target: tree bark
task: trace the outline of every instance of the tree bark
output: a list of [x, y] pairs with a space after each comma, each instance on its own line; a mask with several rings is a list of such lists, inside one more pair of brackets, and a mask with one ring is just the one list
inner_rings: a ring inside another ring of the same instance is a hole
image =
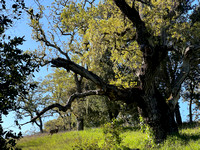
[[165, 60], [168, 54], [168, 50], [174, 48], [169, 48], [165, 45], [160, 44], [155, 46], [150, 43], [151, 39], [154, 39], [155, 37], [149, 33], [136, 8], [133, 1], [131, 6], [124, 0], [114, 0], [115, 3], [119, 8], [133, 24], [136, 29], [136, 40], [138, 44], [143, 55], [143, 61], [142, 66], [140, 70], [139, 76], [140, 82], [140, 88], [144, 94], [140, 95], [143, 101], [139, 102], [138, 105], [140, 108], [140, 113], [143, 117], [148, 125], [151, 127], [154, 132], [155, 137], [155, 141], [158, 143], [163, 141], [169, 135], [174, 133], [178, 133], [178, 127], [175, 121], [174, 116], [174, 110], [179, 98], [178, 99], [181, 85], [186, 78], [189, 73], [192, 60], [194, 63], [194, 52], [199, 50], [199, 46], [195, 47], [191, 46], [186, 49], [182, 62], [182, 67], [180, 72], [170, 86], [171, 90], [171, 94], [167, 101], [157, 89], [155, 85], [155, 77], [159, 76], [160, 66]]
[[192, 84], [192, 81], [189, 85], [190, 89], [190, 94], [189, 99], [190, 97], [189, 104], [189, 123], [192, 124], [193, 123], [193, 119], [192, 108], [192, 103], [194, 98], [194, 94], [195, 84]]
[[[40, 133], [41, 133], [45, 132], [43, 130], [43, 126], [42, 117], [39, 117], [39, 124], [36, 120], [35, 122], [38, 127], [39, 127], [40, 131]], [[37, 115], [40, 113], [36, 110], [38, 109], [35, 109]]]
[[139, 108], [140, 108], [139, 111], [140, 115], [144, 118], [145, 122], [150, 126], [153, 131], [154, 135], [154, 139], [156, 143], [159, 143], [166, 139], [167, 135], [172, 135], [170, 134], [178, 133], [178, 127], [176, 123], [174, 117], [174, 113], [169, 109], [171, 108], [167, 105], [166, 101], [156, 89], [152, 96], [149, 95], [145, 96], [144, 101], [145, 105], [140, 105]]
[[41, 133], [45, 132], [43, 130], [43, 125], [41, 121], [41, 117], [39, 117], [39, 122], [40, 122], [39, 124], [36, 120], [35, 123], [39, 128], [40, 130], [40, 134]]
[[[154, 132], [156, 142], [161, 142], [169, 135], [174, 133], [178, 133], [178, 128], [174, 118], [174, 110], [178, 100], [181, 85], [186, 78], [190, 70], [191, 60], [196, 60], [192, 57], [194, 52], [198, 54], [200, 47], [191, 47], [193, 46], [187, 48], [183, 59], [183, 63], [180, 72], [171, 84], [171, 93], [170, 97], [166, 100], [162, 94], [160, 93], [155, 84], [155, 77], [158, 77], [160, 65], [168, 53], [168, 49], [164, 46], [151, 47], [146, 44], [141, 46], [143, 53], [144, 60], [139, 75], [140, 82], [140, 86], [136, 88], [129, 88], [123, 89], [116, 86], [105, 83], [100, 77], [77, 64], [69, 60], [61, 58], [56, 58], [51, 61], [54, 67], [62, 67], [73, 72], [82, 76], [91, 81], [99, 87], [100, 87], [100, 90], [94, 90], [88, 91], [84, 93], [76, 93], [71, 96], [65, 106], [61, 106], [60, 104], [53, 104], [49, 106], [41, 111], [40, 115], [53, 108], [58, 107], [60, 110], [65, 111], [71, 107], [71, 104], [75, 98], [82, 98], [86, 96], [93, 95], [102, 95], [107, 96], [110, 100], [115, 101], [121, 100], [121, 101], [128, 104], [136, 103], [140, 109], [140, 113], [145, 119], [147, 124], [151, 127]], [[33, 122], [38, 117], [34, 117], [30, 122]]]
[[[166, 49], [160, 47], [156, 51], [154, 47], [154, 49], [149, 55], [149, 51], [144, 51], [143, 54], [145, 58], [139, 74], [140, 82], [140, 86], [136, 88], [128, 88], [124, 89], [116, 86], [105, 83], [100, 77], [75, 63], [71, 61], [61, 58], [57, 58], [52, 60], [51, 62], [53, 66], [62, 67], [68, 70], [70, 70], [82, 76], [96, 84], [101, 89], [95, 90], [87, 91], [83, 93], [76, 93], [70, 96], [66, 105], [64, 106], [57, 103], [49, 106], [45, 108], [35, 117], [30, 121], [26, 123], [33, 122], [40, 116], [50, 109], [57, 107], [61, 111], [65, 111], [70, 109], [72, 102], [77, 98], [81, 98], [92, 95], [102, 95], [107, 96], [110, 100], [115, 101], [119, 100], [127, 104], [127, 105], [135, 103], [140, 109], [139, 113], [140, 113], [146, 122], [152, 129], [155, 136], [155, 140], [157, 143], [161, 142], [166, 139], [167, 135], [170, 135], [174, 133], [178, 133], [178, 129], [177, 124], [175, 121], [174, 114], [175, 105], [177, 104], [177, 96], [180, 90], [181, 85], [185, 78], [186, 78], [189, 71], [189, 64], [187, 64], [188, 61], [184, 61], [182, 69], [172, 85], [171, 84], [172, 93], [170, 97], [166, 100], [160, 92], [155, 85], [155, 78], [159, 73], [159, 65], [161, 61], [167, 53]], [[195, 52], [195, 49], [190, 49], [194, 52]], [[149, 48], [145, 46], [144, 49]]]
[[175, 108], [175, 114], [177, 125], [180, 126], [182, 125], [182, 118], [181, 117], [179, 104], [178, 102]]
[[[77, 131], [85, 130], [84, 129], [84, 125], [83, 121], [84, 123], [83, 114], [80, 113], [82, 108], [78, 105], [77, 107], [80, 107], [78, 108], [80, 111], [77, 116]], [[76, 83], [77, 93], [82, 93], [82, 89], [81, 86], [83, 77], [81, 76], [79, 79], [78, 76], [79, 75], [75, 74], [74, 77]], [[82, 103], [80, 101], [77, 103]]]

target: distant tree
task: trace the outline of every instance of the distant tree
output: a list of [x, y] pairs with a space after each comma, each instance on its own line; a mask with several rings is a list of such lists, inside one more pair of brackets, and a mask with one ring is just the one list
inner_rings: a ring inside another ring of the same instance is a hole
[[11, 111], [16, 111], [20, 108], [16, 104], [16, 98], [21, 95], [26, 95], [25, 82], [29, 74], [35, 70], [36, 64], [32, 62], [33, 56], [28, 54], [23, 53], [22, 50], [18, 49], [18, 46], [22, 44], [24, 40], [23, 37], [10, 37], [5, 31], [11, 28], [14, 20], [16, 19], [20, 19], [21, 11], [25, 6], [24, 0], [19, 1], [15, 1], [10, 3], [4, 0], [0, 0], [0, 4], [1, 13], [0, 18], [0, 149], [4, 150], [11, 149], [15, 146], [15, 139], [21, 137], [21, 132], [17, 135], [11, 131], [4, 131], [1, 124], [2, 122], [2, 115], [7, 115]]
[[[57, 69], [55, 69], [54, 72], [46, 76], [46, 78], [42, 83], [45, 88], [44, 94], [45, 92], [50, 94], [49, 104], [54, 103], [60, 103], [65, 104], [68, 98], [68, 96], [77, 91], [75, 80], [72, 74], [69, 74], [65, 76], [63, 76], [66, 72], [65, 70]], [[61, 118], [63, 119], [63, 123], [71, 123], [67, 120], [72, 116], [68, 114], [74, 113], [77, 118], [84, 114], [83, 109], [84, 109], [83, 106], [85, 105], [81, 105], [74, 101], [73, 110], [71, 108], [70, 112], [62, 112], [57, 109], [52, 110], [52, 113], [58, 113], [60, 116], [60, 120]], [[65, 128], [65, 125], [61, 125], [64, 126]], [[78, 107], [77, 109], [75, 108]], [[76, 111], [77, 110], [79, 111]], [[77, 121], [78, 123], [78, 120]]]
[[[19, 119], [23, 119], [23, 117], [29, 117], [32, 119], [35, 115], [39, 114], [40, 111], [47, 106], [48, 106], [50, 97], [48, 94], [45, 94], [44, 89], [40, 83], [29, 78], [29, 79], [27, 82], [26, 91], [28, 94], [27, 96], [23, 97], [24, 96], [19, 96], [17, 100], [17, 104], [19, 107], [20, 108], [17, 112], [17, 118]], [[43, 133], [43, 118], [50, 116], [52, 116], [52, 114], [50, 113], [39, 117], [34, 123], [39, 127], [41, 133]]]
[[[199, 66], [200, 68], [199, 64], [197, 67], [193, 68], [193, 69], [190, 73], [187, 79], [184, 83], [183, 98], [183, 100], [188, 102], [189, 108], [189, 122], [192, 123], [193, 121], [194, 116], [193, 112], [194, 112], [193, 110], [194, 110], [198, 111], [200, 107], [199, 108], [200, 98], [200, 93], [199, 89], [200, 85], [200, 71]], [[192, 104], [194, 104], [194, 109], [193, 109], [192, 108]]]
[[[76, 124], [77, 122], [76, 118], [70, 111], [68, 114], [64, 116], [63, 114], [58, 117], [58, 118], [51, 120], [48, 121], [44, 123], [44, 131], [49, 132], [50, 130], [55, 128], [55, 124], [57, 126], [59, 126], [59, 131], [66, 131], [77, 130]], [[63, 118], [61, 117], [65, 117], [65, 119]]]

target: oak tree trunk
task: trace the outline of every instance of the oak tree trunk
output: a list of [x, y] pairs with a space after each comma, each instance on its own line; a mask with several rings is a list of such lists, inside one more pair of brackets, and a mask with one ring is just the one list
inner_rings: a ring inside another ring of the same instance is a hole
[[180, 126], [182, 125], [182, 120], [180, 112], [180, 107], [178, 102], [175, 108], [175, 114], [177, 125]]
[[[81, 101], [78, 102], [78, 108], [79, 106], [78, 110], [79, 108], [80, 112], [77, 113], [77, 131], [85, 130], [84, 129], [84, 125], [83, 120], [84, 122], [83, 115], [84, 114], [81, 114], [81, 110], [84, 109], [80, 107], [79, 103], [81, 103]], [[81, 76], [79, 79], [78, 76], [79, 75], [75, 74], [74, 77], [76, 84], [76, 89], [78, 93], [82, 93], [82, 87], [81, 86], [83, 77]]]
[[[40, 129], [40, 133], [41, 133], [45, 132], [43, 130], [43, 124], [42, 119], [43, 118], [39, 117], [39, 124], [36, 120], [35, 123], [39, 128]], [[37, 115], [40, 113], [36, 110], [38, 109], [35, 109]]]
[[154, 134], [154, 139], [156, 143], [159, 143], [166, 139], [167, 135], [172, 135], [170, 134], [178, 133], [178, 127], [175, 121], [174, 116], [174, 112], [170, 110], [170, 109], [165, 100], [158, 92], [155, 92], [153, 97], [147, 96], [145, 100], [144, 98], [145, 106], [143, 102], [143, 105], [138, 104], [140, 105], [139, 114], [143, 117], [145, 121], [151, 128]]
[[39, 122], [40, 133], [41, 133], [45, 132], [43, 130], [43, 124], [41, 116], [39, 119], [40, 123]]

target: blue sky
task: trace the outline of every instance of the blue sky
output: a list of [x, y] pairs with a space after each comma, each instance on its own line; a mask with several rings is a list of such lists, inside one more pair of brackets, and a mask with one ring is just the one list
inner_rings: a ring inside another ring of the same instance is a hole
[[[14, 35], [21, 36], [25, 36], [25, 40], [26, 40], [22, 46], [19, 47], [23, 50], [33, 50], [38, 48], [39, 44], [39, 43], [33, 40], [32, 41], [31, 35], [32, 31], [30, 27], [28, 25], [27, 19], [28, 20], [26, 15], [24, 14], [22, 19], [15, 22], [13, 28], [8, 31], [11, 36], [16, 36]], [[18, 127], [14, 124], [14, 113], [11, 112], [7, 117], [5, 115], [3, 118], [4, 124], [3, 122], [3, 127], [6, 129], [10, 129], [16, 131], [14, 132], [18, 132], [19, 131]], [[188, 110], [188, 106], [187, 103], [184, 103], [180, 102], [181, 109], [180, 109], [183, 121], [187, 121]], [[47, 67], [43, 67], [40, 71], [35, 73], [36, 79], [41, 78], [43, 78], [48, 74], [52, 72], [50, 68], [47, 71]], [[37, 127], [32, 125], [33, 124], [28, 124], [23, 126], [22, 127], [22, 133], [28, 134], [30, 133], [29, 131], [33, 132], [34, 131], [38, 131], [38, 129]], [[26, 0], [25, 1], [27, 6], [37, 7], [35, 6], [37, 6], [34, 1]], [[22, 123], [29, 121], [30, 118], [26, 118], [22, 120], [19, 122]], [[45, 121], [47, 121], [51, 118], [46, 118]], [[45, 0], [43, 0], [44, 3]]]

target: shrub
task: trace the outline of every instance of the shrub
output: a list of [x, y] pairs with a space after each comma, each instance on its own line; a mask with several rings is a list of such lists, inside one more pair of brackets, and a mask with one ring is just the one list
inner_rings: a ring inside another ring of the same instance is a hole
[[114, 120], [110, 123], [105, 124], [103, 127], [103, 135], [104, 139], [102, 143], [103, 144], [100, 144], [101, 149], [120, 149], [121, 145], [122, 139], [120, 136], [121, 132], [122, 132], [122, 128], [121, 124], [122, 122], [116, 119]]

